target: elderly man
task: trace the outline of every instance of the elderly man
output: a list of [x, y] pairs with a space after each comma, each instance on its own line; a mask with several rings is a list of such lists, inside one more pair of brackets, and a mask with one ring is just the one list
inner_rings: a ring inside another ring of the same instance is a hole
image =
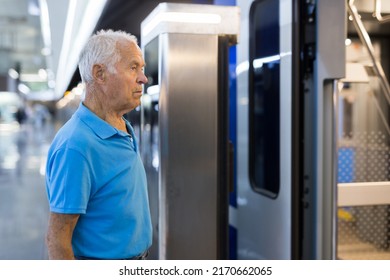
[[121, 31], [99, 31], [90, 38], [80, 56], [79, 68], [82, 79], [86, 86], [85, 98], [70, 120], [59, 130], [49, 149], [46, 171], [46, 185], [50, 209], [49, 224], [47, 234], [47, 243], [50, 259], [144, 259], [152, 240], [152, 230], [148, 199], [146, 177], [133, 129], [123, 115], [139, 106], [143, 90], [143, 85], [148, 82], [143, 70], [145, 63], [140, 49], [134, 36]]

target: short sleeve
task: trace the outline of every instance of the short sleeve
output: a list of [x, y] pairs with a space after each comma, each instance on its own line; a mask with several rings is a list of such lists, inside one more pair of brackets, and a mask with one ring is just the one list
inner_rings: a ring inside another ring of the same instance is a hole
[[48, 160], [46, 172], [46, 185], [50, 208], [52, 212], [68, 214], [85, 214], [91, 190], [91, 170], [90, 165], [84, 156], [77, 150], [69, 148], [62, 148], [53, 153]]

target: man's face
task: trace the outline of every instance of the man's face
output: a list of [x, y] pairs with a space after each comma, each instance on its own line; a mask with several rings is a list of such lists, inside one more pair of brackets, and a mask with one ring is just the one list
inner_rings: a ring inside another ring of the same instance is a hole
[[135, 43], [129, 42], [122, 42], [117, 45], [121, 58], [115, 66], [116, 70], [116, 73], [108, 73], [107, 86], [106, 90], [107, 96], [107, 102], [111, 105], [113, 110], [120, 112], [124, 111], [127, 112], [132, 110], [139, 106], [141, 102], [140, 100], [143, 92], [143, 84], [147, 83], [148, 80], [143, 71], [145, 63], [140, 48]]

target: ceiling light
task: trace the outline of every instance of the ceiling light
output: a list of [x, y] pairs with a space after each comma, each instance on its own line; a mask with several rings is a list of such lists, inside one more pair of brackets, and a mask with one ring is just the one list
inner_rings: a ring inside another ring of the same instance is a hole
[[45, 47], [41, 49], [41, 54], [44, 56], [49, 56], [51, 53], [51, 49], [49, 47]]
[[143, 31], [145, 36], [151, 32], [157, 25], [163, 22], [189, 23], [206, 24], [217, 24], [221, 23], [221, 16], [217, 14], [201, 13], [196, 13], [174, 12], [164, 12], [159, 14], [151, 21], [145, 26]]
[[28, 94], [30, 92], [30, 88], [24, 84], [22, 83], [21, 82], [18, 86], [18, 90], [22, 93], [24, 94]]
[[47, 71], [44, 69], [39, 69], [38, 74], [42, 79], [46, 80], [48, 76]]
[[12, 79], [16, 79], [15, 80], [19, 78], [19, 74], [15, 69], [11, 68], [8, 70], [8, 74]]

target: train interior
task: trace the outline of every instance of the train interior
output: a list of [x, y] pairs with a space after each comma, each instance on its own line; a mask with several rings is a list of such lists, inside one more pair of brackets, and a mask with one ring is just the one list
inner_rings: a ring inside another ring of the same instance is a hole
[[[351, 192], [346, 196], [348, 201], [344, 201], [344, 193], [339, 193], [337, 240], [337, 256], [341, 259], [389, 259], [390, 255], [389, 246], [389, 201], [383, 197], [389, 197], [389, 193], [384, 189], [389, 187], [389, 142], [390, 138], [389, 121], [389, 85], [388, 81], [390, 72], [389, 55], [390, 32], [388, 15], [383, 15], [378, 6], [370, 5], [360, 6], [359, 17], [354, 16], [353, 9], [348, 10], [348, 32], [346, 44], [346, 77], [338, 82], [339, 91], [337, 96], [338, 120], [337, 125], [338, 181], [339, 191], [343, 192], [347, 188], [360, 188], [365, 186], [369, 188], [366, 193], [355, 194]], [[361, 25], [356, 23], [362, 21]], [[360, 200], [356, 197], [360, 195]]]

